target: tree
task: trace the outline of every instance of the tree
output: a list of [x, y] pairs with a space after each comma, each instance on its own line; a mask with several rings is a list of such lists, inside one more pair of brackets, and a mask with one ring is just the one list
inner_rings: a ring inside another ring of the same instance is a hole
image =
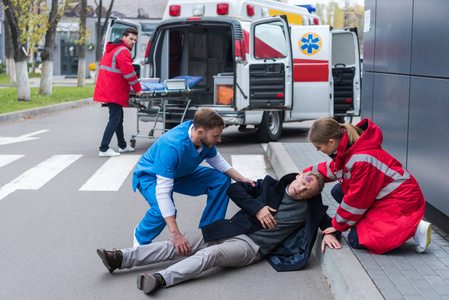
[[25, 28], [27, 12], [30, 9], [29, 4], [24, 1], [20, 3], [16, 0], [4, 0], [5, 8], [5, 14], [9, 25], [11, 41], [14, 49], [14, 57], [17, 82], [18, 101], [30, 101], [30, 91], [27, 67], [27, 53], [25, 49], [26, 35], [26, 28]]
[[87, 18], [87, 0], [81, 0], [80, 23], [79, 40], [75, 42], [79, 45], [79, 50], [78, 73], [78, 78], [77, 87], [85, 87], [86, 63], [86, 41], [89, 35], [86, 28]]
[[[96, 43], [97, 45], [95, 54], [96, 64], [96, 69], [98, 69], [99, 63], [101, 59], [102, 55], [102, 47], [101, 47], [103, 40], [103, 36], [104, 36], [111, 13], [114, 1], [115, 0], [111, 0], [108, 10], [104, 13], [103, 6], [103, 1], [101, 0], [97, 3], [97, 1], [95, 0], [95, 4], [97, 5], [96, 13], [97, 11], [97, 35], [96, 39], [97, 39]], [[101, 18], [104, 17], [105, 21], [103, 25], [101, 25]], [[99, 71], [95, 73], [98, 75]], [[96, 77], [95, 80], [96, 82]]]
[[8, 75], [10, 79], [10, 83], [14, 83], [17, 81], [16, 76], [15, 68], [14, 55], [14, 48], [11, 40], [12, 38], [11, 33], [9, 27], [9, 23], [5, 18], [4, 22], [5, 34], [5, 46], [6, 68], [6, 75]]
[[51, 9], [48, 15], [48, 23], [49, 25], [45, 35], [45, 42], [44, 49], [41, 54], [42, 60], [42, 70], [39, 91], [40, 94], [44, 94], [51, 95], [52, 93], [53, 62], [54, 52], [55, 40], [57, 25], [67, 5], [69, 0], [51, 0]]

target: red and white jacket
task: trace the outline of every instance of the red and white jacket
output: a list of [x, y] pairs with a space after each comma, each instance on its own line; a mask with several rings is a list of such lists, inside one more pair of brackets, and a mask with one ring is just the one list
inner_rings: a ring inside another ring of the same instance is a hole
[[424, 216], [425, 208], [425, 199], [415, 178], [394, 158], [380, 147], [383, 139], [381, 130], [372, 122], [366, 118], [356, 125], [365, 130], [356, 143], [348, 148], [348, 138], [345, 132], [337, 150], [337, 156], [331, 161], [321, 163], [316, 166], [305, 169], [304, 172], [314, 169], [324, 175], [327, 182], [337, 180], [341, 185], [344, 195], [343, 201], [338, 208], [332, 222], [333, 227], [339, 231], [345, 231], [356, 225], [360, 244], [366, 247], [372, 253], [380, 254], [398, 247], [414, 236], [418, 224]]
[[96, 101], [104, 103], [116, 103], [127, 108], [130, 90], [131, 85], [136, 93], [142, 90], [133, 66], [130, 50], [131, 50], [123, 40], [117, 40], [117, 41], [107, 43], [106, 50], [100, 62], [99, 71], [93, 99]]

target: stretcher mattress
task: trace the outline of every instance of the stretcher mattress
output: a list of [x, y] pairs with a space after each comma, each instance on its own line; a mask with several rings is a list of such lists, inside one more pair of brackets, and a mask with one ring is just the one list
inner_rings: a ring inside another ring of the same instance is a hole
[[[154, 82], [154, 78], [143, 78], [139, 80], [142, 88], [142, 91], [166, 91], [166, 88], [164, 82]], [[193, 87], [194, 86], [203, 80], [203, 77], [199, 76], [193, 76], [183, 75], [181, 76], [177, 76], [171, 79], [178, 79], [185, 80], [189, 88]], [[133, 91], [132, 87], [130, 91]]]

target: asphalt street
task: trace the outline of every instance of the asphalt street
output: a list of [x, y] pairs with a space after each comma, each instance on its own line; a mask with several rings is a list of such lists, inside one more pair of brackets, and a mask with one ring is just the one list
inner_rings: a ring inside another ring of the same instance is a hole
[[[147, 210], [148, 205], [139, 193], [134, 193], [131, 188], [132, 166], [127, 166], [128, 173], [120, 174], [123, 179], [114, 189], [104, 190], [81, 189], [98, 171], [114, 159], [98, 158], [98, 147], [107, 119], [107, 109], [92, 101], [86, 105], [72, 105], [65, 109], [18, 121], [0, 122], [0, 299], [139, 299], [148, 297], [136, 288], [136, 275], [143, 272], [154, 272], [166, 267], [170, 263], [163, 263], [109, 274], [94, 251], [99, 247], [120, 249], [132, 246], [132, 232]], [[217, 268], [204, 273], [194, 280], [170, 288], [158, 290], [151, 298], [178, 299], [234, 299], [238, 298], [259, 299], [332, 299], [333, 295], [327, 284], [317, 259], [314, 255], [303, 271], [278, 273], [265, 261], [240, 269]], [[246, 155], [249, 161], [252, 156], [265, 157], [265, 148], [250, 135], [237, 132], [237, 128], [226, 128], [223, 137], [223, 142], [217, 148], [231, 164], [240, 155]], [[175, 194], [175, 201], [178, 211], [178, 223], [183, 231], [197, 228], [201, 213], [205, 205], [205, 197], [186, 197]], [[297, 124], [286, 127], [284, 140], [300, 142], [305, 139], [305, 129]], [[130, 137], [135, 131], [136, 111], [130, 108], [125, 110], [125, 136]], [[135, 153], [122, 156], [142, 155], [155, 140], [138, 139]], [[274, 174], [268, 164], [258, 170], [258, 174]], [[228, 217], [237, 211], [237, 207], [231, 203], [228, 212]], [[156, 240], [168, 239], [169, 233], [165, 230]], [[114, 139], [110, 146], [117, 150]]]

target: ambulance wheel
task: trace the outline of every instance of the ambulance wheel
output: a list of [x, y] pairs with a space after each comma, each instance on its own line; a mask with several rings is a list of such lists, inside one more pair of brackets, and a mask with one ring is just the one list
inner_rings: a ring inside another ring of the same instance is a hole
[[354, 116], [338, 116], [333, 118], [338, 122], [342, 124], [347, 123], [352, 123], [353, 117]]
[[134, 147], [135, 149], [136, 141], [135, 139], [131, 139], [130, 141], [130, 145], [133, 149]]
[[263, 114], [262, 121], [258, 127], [256, 134], [260, 142], [264, 142], [277, 141], [280, 137], [282, 132], [283, 116], [282, 112], [278, 111], [265, 111]]

